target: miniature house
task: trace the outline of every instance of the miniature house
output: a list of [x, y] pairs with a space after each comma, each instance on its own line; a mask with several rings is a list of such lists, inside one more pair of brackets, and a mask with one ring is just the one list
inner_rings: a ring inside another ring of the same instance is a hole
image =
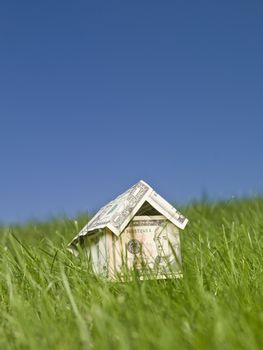
[[143, 181], [139, 181], [138, 183], [100, 209], [98, 212], [70, 243], [68, 248], [73, 254], [77, 256], [81, 249], [86, 254], [91, 263], [94, 273], [110, 279], [123, 279], [129, 272], [135, 272], [140, 279], [149, 278], [168, 278], [181, 276], [181, 255], [179, 229], [183, 230], [187, 224], [188, 220], [172, 206], [152, 189], [148, 184]]

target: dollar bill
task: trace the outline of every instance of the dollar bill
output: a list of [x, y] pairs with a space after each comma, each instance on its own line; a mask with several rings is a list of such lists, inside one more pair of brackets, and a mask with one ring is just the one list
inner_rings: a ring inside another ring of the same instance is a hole
[[[87, 237], [83, 240], [81, 248], [86, 255], [92, 269], [95, 274], [100, 275], [104, 277], [108, 277], [109, 263], [110, 263], [108, 254], [109, 250], [107, 244], [105, 232], [92, 236], [87, 239]], [[76, 251], [76, 256], [79, 253]]]
[[115, 236], [113, 242], [111, 261], [111, 270], [114, 271], [113, 275], [125, 276], [128, 270], [134, 270], [142, 279], [148, 276], [150, 278], [165, 278], [176, 275], [181, 276], [181, 256], [179, 230], [169, 221], [165, 217], [161, 216], [136, 216], [119, 237]]

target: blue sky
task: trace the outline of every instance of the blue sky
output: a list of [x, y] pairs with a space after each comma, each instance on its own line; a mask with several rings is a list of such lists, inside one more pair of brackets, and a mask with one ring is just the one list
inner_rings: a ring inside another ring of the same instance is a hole
[[144, 179], [171, 202], [182, 204], [201, 197], [205, 191], [211, 198], [226, 198], [263, 193], [263, 164], [262, 160], [263, 140], [263, 4], [261, 0], [179, 1], [10, 1], [0, 2], [0, 157], [1, 162], [0, 189], [0, 222], [10, 222], [32, 218], [44, 219], [52, 215], [66, 214], [73, 216], [82, 211], [93, 211], [140, 179]]

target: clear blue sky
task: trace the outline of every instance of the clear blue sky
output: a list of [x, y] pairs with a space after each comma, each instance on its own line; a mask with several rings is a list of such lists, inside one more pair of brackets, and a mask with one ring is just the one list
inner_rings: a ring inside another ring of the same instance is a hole
[[18, 1], [7, 0], [0, 3], [0, 133], [0, 221], [9, 222], [31, 218], [42, 218], [63, 213], [73, 216], [80, 211], [93, 211], [140, 179], [144, 179], [170, 201], [182, 204], [201, 197], [204, 190], [212, 199], [263, 193], [263, 4], [262, 0], [178, 1], [48, 1]]

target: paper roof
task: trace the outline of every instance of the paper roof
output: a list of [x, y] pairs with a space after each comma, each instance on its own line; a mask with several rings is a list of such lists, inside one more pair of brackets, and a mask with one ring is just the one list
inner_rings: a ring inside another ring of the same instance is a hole
[[96, 230], [106, 228], [110, 229], [115, 235], [119, 236], [141, 207], [147, 202], [157, 211], [164, 216], [180, 229], [184, 229], [188, 221], [189, 220], [157, 193], [145, 182], [141, 180], [133, 186], [103, 207], [98, 212], [70, 243], [71, 244], [77, 241], [81, 236], [85, 236]]

